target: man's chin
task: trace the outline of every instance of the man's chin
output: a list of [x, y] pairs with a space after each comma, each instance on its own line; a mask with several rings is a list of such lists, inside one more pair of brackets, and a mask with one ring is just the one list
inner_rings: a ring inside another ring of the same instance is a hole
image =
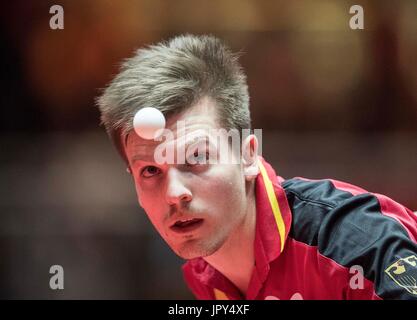
[[183, 259], [188, 260], [205, 257], [209, 256], [215, 253], [221, 246], [222, 245], [206, 245], [196, 242], [192, 243], [188, 242], [180, 245], [176, 247], [175, 248], [171, 246], [171, 247], [176, 254]]

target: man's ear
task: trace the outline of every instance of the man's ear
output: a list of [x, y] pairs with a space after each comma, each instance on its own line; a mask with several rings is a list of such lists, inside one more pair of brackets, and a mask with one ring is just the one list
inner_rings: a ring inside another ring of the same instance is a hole
[[247, 181], [254, 180], [259, 173], [258, 160], [258, 141], [255, 135], [252, 134], [245, 138], [242, 144], [242, 161], [244, 173]]

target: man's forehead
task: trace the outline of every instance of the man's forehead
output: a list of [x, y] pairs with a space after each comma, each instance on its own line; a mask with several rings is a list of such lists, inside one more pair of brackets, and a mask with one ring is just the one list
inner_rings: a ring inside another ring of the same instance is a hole
[[[186, 110], [179, 114], [171, 116], [167, 119], [166, 130], [168, 130], [172, 139], [180, 141], [184, 143], [189, 143], [189, 140], [201, 136], [199, 137], [209, 136], [211, 129], [220, 129], [218, 119], [215, 104], [210, 98], [203, 98], [194, 106]], [[128, 135], [126, 139], [126, 149], [131, 153], [131, 151], [148, 153], [154, 150], [162, 141], [156, 141], [152, 139], [148, 140], [140, 137], [132, 130]]]
[[168, 117], [166, 127], [171, 130], [175, 130], [178, 126], [178, 122], [183, 122], [187, 128], [192, 129], [193, 126], [202, 125], [209, 126], [214, 128], [218, 128], [219, 124], [218, 110], [214, 101], [207, 97], [201, 99], [198, 103], [191, 107], [178, 114], [173, 115], [170, 117]]
[[134, 131], [130, 132], [127, 139], [127, 148], [130, 152], [139, 153], [144, 153], [153, 152], [156, 147], [162, 143], [166, 144], [168, 143], [177, 145], [188, 145], [200, 141], [215, 139], [217, 137], [212, 135], [211, 128], [200, 128], [193, 130], [187, 130], [187, 132], [183, 134], [172, 135], [171, 138], [173, 139], [162, 138], [161, 141], [149, 140], [143, 139], [136, 135]]

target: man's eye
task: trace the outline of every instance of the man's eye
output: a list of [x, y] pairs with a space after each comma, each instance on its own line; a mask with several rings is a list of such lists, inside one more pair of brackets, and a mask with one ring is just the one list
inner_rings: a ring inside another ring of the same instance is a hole
[[149, 178], [156, 175], [160, 173], [160, 169], [154, 166], [148, 166], [144, 168], [143, 168], [141, 172], [141, 176], [145, 178]]
[[187, 159], [187, 163], [188, 165], [203, 164], [207, 164], [209, 160], [209, 152], [200, 152], [200, 153], [196, 151], [194, 154]]

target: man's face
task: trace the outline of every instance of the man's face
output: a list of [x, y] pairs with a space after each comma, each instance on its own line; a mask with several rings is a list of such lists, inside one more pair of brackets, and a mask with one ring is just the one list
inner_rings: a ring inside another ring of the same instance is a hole
[[[163, 164], [156, 163], [154, 159], [154, 152], [161, 141], [144, 140], [132, 131], [127, 138], [126, 152], [134, 179], [139, 202], [144, 209], [155, 228], [172, 249], [180, 256], [185, 259], [208, 256], [214, 253], [224, 244], [228, 237], [243, 221], [247, 205], [247, 197], [245, 183], [245, 177], [240, 161], [235, 160], [234, 164], [212, 164], [208, 159], [221, 150], [209, 149], [207, 145], [212, 138], [209, 134], [209, 129], [219, 129], [220, 125], [217, 117], [215, 103], [208, 99], [202, 99], [199, 103], [180, 114], [168, 119], [166, 128], [173, 132], [175, 146], [188, 144], [188, 137], [193, 137], [192, 145], [199, 144], [199, 155], [192, 154], [194, 160], [185, 163]], [[185, 125], [180, 128], [176, 125], [178, 121], [184, 121]], [[235, 152], [233, 157], [240, 157]], [[204, 149], [206, 145], [207, 159]], [[202, 153], [205, 159], [200, 159]]]

